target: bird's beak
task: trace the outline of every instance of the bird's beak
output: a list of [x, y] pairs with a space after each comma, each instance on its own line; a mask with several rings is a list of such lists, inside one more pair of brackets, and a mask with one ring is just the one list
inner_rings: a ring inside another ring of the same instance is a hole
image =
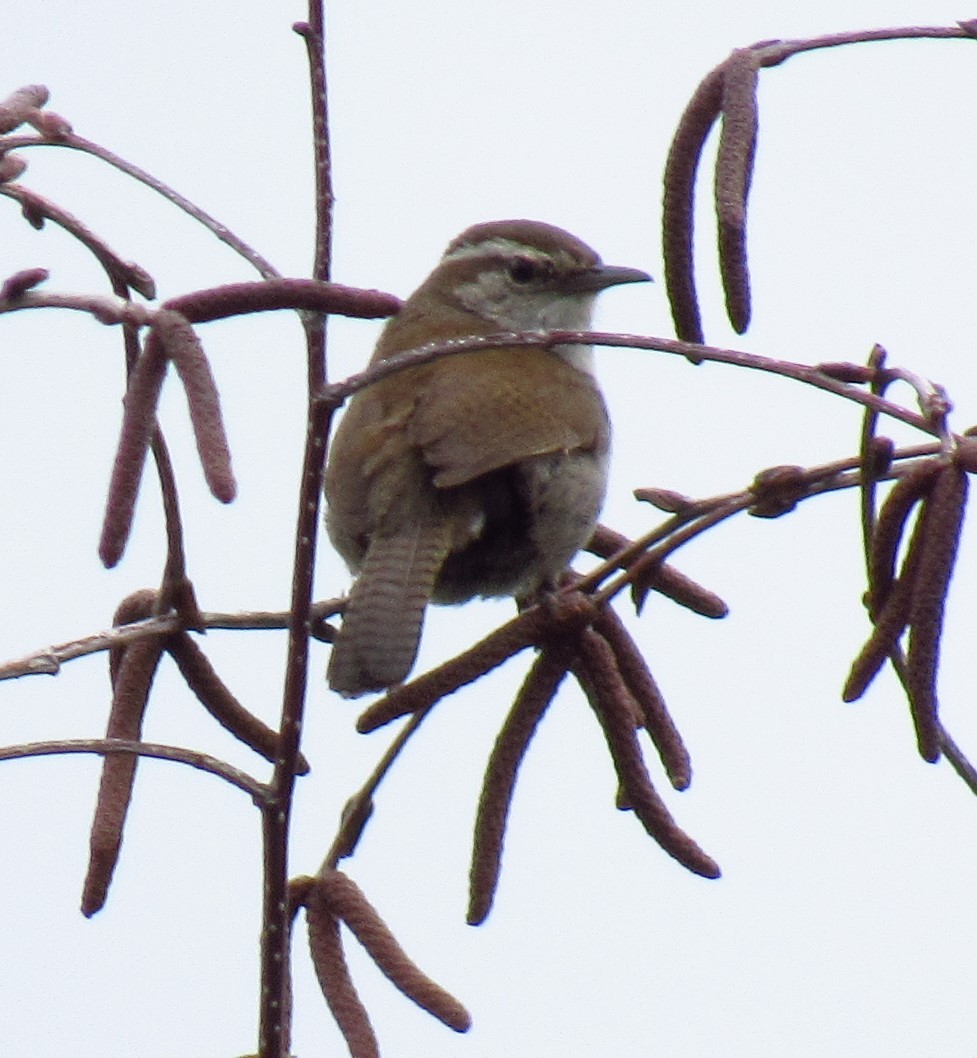
[[605, 265], [601, 264], [566, 278], [564, 288], [570, 293], [595, 293], [615, 285], [652, 281], [652, 277], [642, 270], [630, 267]]

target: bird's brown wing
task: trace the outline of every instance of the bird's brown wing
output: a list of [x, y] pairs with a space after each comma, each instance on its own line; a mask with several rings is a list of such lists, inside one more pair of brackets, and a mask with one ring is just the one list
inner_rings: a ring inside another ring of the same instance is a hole
[[448, 358], [440, 362], [438, 372], [428, 375], [407, 426], [410, 439], [420, 450], [426, 463], [434, 469], [434, 484], [440, 488], [456, 487], [487, 473], [534, 456], [600, 448], [607, 444], [607, 422], [603, 402], [593, 378], [547, 350], [507, 348]]
[[331, 443], [329, 464], [326, 471], [325, 489], [328, 502], [327, 526], [334, 545], [355, 569], [363, 556], [369, 536], [382, 526], [391, 534], [401, 526], [424, 519], [429, 502], [425, 487], [431, 472], [408, 435], [407, 424], [415, 409], [415, 393], [399, 394], [382, 382], [368, 393], [360, 394], [349, 406]]

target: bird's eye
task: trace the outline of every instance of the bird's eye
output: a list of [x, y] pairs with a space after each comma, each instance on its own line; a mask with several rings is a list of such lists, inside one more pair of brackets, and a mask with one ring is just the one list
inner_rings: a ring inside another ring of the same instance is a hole
[[535, 262], [527, 258], [517, 258], [509, 264], [508, 269], [510, 278], [517, 284], [524, 285], [530, 282], [538, 276], [539, 270]]

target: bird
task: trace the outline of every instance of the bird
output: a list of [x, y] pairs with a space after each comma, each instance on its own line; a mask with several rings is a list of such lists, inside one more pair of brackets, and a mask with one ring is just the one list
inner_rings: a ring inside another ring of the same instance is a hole
[[[349, 699], [404, 682], [415, 661], [427, 604], [459, 604], [476, 597], [510, 596], [523, 601], [555, 586], [562, 571], [593, 533], [606, 491], [611, 431], [607, 409], [593, 372], [593, 352], [589, 345], [505, 346], [444, 357], [387, 376], [353, 395], [330, 444], [324, 483], [328, 537], [355, 577], [332, 647], [326, 674], [330, 688]], [[604, 264], [595, 251], [568, 231], [536, 220], [514, 219], [477, 223], [451, 241], [436, 268], [386, 324], [377, 343], [371, 365], [432, 342], [505, 332], [588, 329], [596, 294], [614, 285], [651, 281], [646, 271]]]

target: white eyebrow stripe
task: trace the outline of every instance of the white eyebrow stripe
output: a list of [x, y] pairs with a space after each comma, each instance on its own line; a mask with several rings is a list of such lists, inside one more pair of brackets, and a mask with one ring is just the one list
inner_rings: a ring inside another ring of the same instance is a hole
[[445, 255], [442, 260], [447, 261], [484, 257], [522, 255], [530, 255], [539, 256], [544, 253], [538, 248], [513, 240], [500, 237], [494, 237], [478, 242], [460, 246]]

